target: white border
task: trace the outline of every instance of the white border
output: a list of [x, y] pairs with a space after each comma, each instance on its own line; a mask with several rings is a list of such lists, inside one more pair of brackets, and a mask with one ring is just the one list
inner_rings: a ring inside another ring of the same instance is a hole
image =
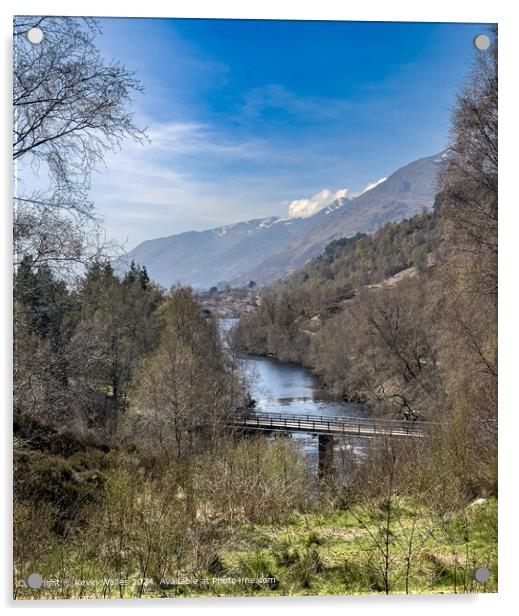
[[0, 576], [2, 602], [6, 607], [24, 612], [34, 608], [47, 612], [57, 609], [91, 609], [103, 615], [112, 608], [141, 609], [172, 609], [179, 612], [222, 614], [238, 610], [256, 614], [268, 609], [274, 613], [291, 610], [305, 614], [324, 609], [334, 614], [351, 612], [395, 614], [468, 612], [472, 615], [483, 614], [517, 603], [514, 594], [518, 572], [517, 510], [513, 506], [513, 498], [518, 487], [512, 456], [518, 449], [519, 426], [515, 384], [517, 380], [515, 361], [518, 346], [516, 301], [519, 261], [516, 247], [519, 241], [519, 208], [517, 172], [519, 139], [517, 127], [518, 92], [516, 75], [517, 71], [518, 21], [511, 2], [504, 0], [471, 1], [436, 0], [427, 4], [405, 0], [381, 0], [358, 3], [330, 0], [316, 2], [280, 0], [264, 0], [254, 3], [234, 0], [171, 2], [153, 0], [126, 6], [113, 0], [77, 0], [73, 3], [62, 0], [5, 0], [1, 9], [1, 35], [3, 90], [1, 98], [3, 129], [0, 134], [6, 136], [1, 152], [1, 165], [3, 196], [0, 226], [2, 230], [0, 281], [3, 291], [0, 305], [2, 320], [1, 340], [0, 389], [3, 395], [4, 420], [2, 457], [4, 477], [3, 494], [7, 507], [1, 507], [3, 537], [10, 537], [11, 467], [10, 421], [11, 361], [11, 288], [10, 251], [11, 155], [9, 137], [11, 133], [10, 85], [11, 63], [10, 47], [12, 14], [191, 17], [274, 19], [342, 19], [364, 21], [444, 21], [499, 22], [500, 70], [500, 360], [500, 595], [385, 597], [233, 599], [133, 600], [103, 602], [13, 603], [9, 601], [11, 590], [11, 559], [9, 542], [3, 542]]
[[36, 2], [32, 0], [17, 0], [15, 10], [17, 14], [41, 14], [43, 5], [47, 14], [143, 17], [186, 17], [268, 19], [294, 19], [380, 21], [445, 21], [459, 22], [469, 21], [486, 23], [496, 21], [499, 2], [488, 2], [481, 0], [461, 1], [437, 0], [424, 6], [419, 3], [401, 0], [386, 2], [379, 0], [352, 4], [340, 1], [324, 0], [318, 3], [301, 0], [264, 0], [252, 3], [239, 0], [221, 0], [215, 1], [193, 0], [189, 2], [171, 2], [152, 0], [142, 3], [127, 4], [123, 9], [120, 3], [110, 0], [93, 0], [86, 2], [81, 0], [71, 3], [61, 0], [48, 0]]

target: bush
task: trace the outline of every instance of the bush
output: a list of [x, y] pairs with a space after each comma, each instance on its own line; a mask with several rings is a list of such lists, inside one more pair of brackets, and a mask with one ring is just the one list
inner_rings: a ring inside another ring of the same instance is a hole
[[101, 502], [105, 480], [103, 473], [94, 469], [81, 473], [77, 472], [69, 462], [61, 457], [37, 452], [23, 453], [16, 461], [15, 474], [15, 488], [18, 498], [37, 504], [43, 502], [51, 504], [55, 512], [55, 522], [54, 529], [59, 535], [64, 533], [67, 522], [79, 516], [85, 506], [95, 502]]

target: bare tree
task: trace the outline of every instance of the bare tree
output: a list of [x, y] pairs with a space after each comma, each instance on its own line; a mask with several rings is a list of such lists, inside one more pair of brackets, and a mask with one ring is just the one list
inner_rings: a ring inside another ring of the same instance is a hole
[[[459, 427], [458, 441], [466, 444], [460, 450], [459, 469], [467, 468], [467, 486], [478, 477], [485, 488], [495, 491], [497, 455], [497, 316], [498, 198], [498, 118], [497, 29], [492, 29], [492, 44], [487, 52], [478, 52], [472, 72], [458, 99], [453, 115], [452, 137], [454, 154], [441, 177], [441, 206], [444, 238], [440, 280], [443, 312], [440, 360], [444, 367], [447, 390], [455, 408]], [[475, 488], [473, 496], [479, 495]]]
[[497, 29], [492, 29], [492, 44], [487, 52], [478, 52], [471, 74], [459, 96], [453, 113], [452, 130], [452, 149], [454, 153], [440, 177], [440, 183], [443, 190], [441, 207], [443, 212], [444, 230], [447, 250], [450, 258], [454, 256], [458, 271], [470, 267], [472, 276], [466, 278], [465, 290], [495, 296], [497, 292], [498, 157], [498, 84], [497, 61]]
[[[106, 62], [94, 44], [100, 28], [96, 20], [65, 17], [16, 17], [14, 22], [13, 123], [13, 158], [15, 162], [15, 178], [17, 182], [14, 223], [15, 264], [19, 262], [24, 254], [32, 254], [36, 266], [42, 263], [62, 265], [81, 261], [87, 252], [98, 252], [103, 241], [99, 226], [99, 219], [87, 197], [92, 169], [102, 161], [106, 152], [119, 146], [124, 138], [145, 139], [145, 134], [136, 126], [130, 106], [132, 94], [142, 89], [134, 74], [117, 62]], [[35, 46], [26, 40], [25, 33], [32, 26], [39, 26], [44, 32], [43, 41]], [[39, 170], [48, 178], [42, 189], [33, 178]]]

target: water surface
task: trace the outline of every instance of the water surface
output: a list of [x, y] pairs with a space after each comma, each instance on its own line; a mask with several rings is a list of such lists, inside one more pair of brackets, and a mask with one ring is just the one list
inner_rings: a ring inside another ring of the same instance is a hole
[[[365, 417], [369, 413], [363, 404], [347, 402], [331, 395], [320, 387], [317, 377], [308, 369], [299, 365], [280, 361], [271, 357], [247, 355], [240, 355], [239, 360], [241, 368], [248, 377], [250, 385], [250, 393], [256, 404], [255, 409], [260, 412], [267, 412], [286, 415], [301, 414], [328, 416], [354, 416]], [[317, 437], [313, 435], [295, 434], [292, 437], [303, 442], [305, 450], [314, 458], [317, 450]], [[361, 439], [345, 439], [337, 438], [337, 447], [352, 448], [360, 454], [363, 444]], [[220, 325], [222, 332], [229, 330], [237, 321], [237, 319], [222, 319]]]

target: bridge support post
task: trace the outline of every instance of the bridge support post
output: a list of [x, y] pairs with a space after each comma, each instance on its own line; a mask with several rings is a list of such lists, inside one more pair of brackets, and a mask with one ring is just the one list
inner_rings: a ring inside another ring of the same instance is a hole
[[320, 478], [324, 478], [332, 474], [334, 467], [334, 440], [332, 435], [320, 434], [318, 437], [318, 473]]

